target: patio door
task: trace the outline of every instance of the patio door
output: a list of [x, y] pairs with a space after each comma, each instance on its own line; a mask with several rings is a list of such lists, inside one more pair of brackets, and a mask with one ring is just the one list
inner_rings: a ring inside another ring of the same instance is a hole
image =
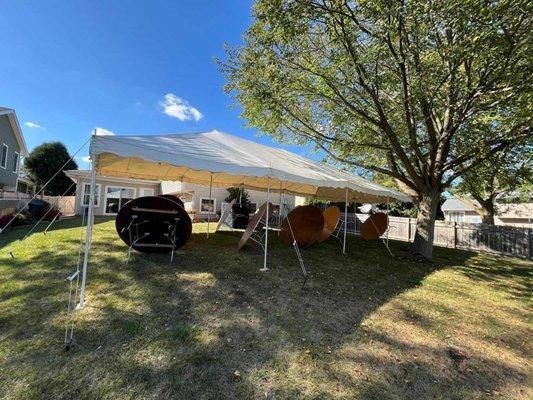
[[104, 212], [106, 214], [117, 214], [121, 207], [129, 201], [135, 198], [135, 189], [131, 188], [120, 187], [116, 187], [108, 186], [106, 189], [105, 207]]

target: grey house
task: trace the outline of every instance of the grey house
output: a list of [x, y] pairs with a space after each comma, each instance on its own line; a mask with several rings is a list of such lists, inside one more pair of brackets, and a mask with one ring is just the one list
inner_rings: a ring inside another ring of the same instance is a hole
[[19, 175], [20, 161], [22, 157], [26, 156], [28, 152], [15, 111], [12, 109], [0, 107], [0, 190], [15, 192]]

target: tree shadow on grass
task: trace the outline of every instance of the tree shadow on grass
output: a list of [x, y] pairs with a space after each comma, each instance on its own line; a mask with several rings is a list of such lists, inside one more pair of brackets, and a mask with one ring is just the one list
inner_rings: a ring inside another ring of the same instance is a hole
[[[1, 319], [2, 337], [10, 348], [2, 364], [3, 371], [17, 371], [4, 382], [11, 382], [11, 388], [0, 385], [0, 395], [32, 398], [139, 398], [228, 399], [245, 398], [401, 398], [462, 393], [465, 398], [478, 396], [482, 390], [492, 390], [504, 384], [508, 376], [524, 379], [523, 373], [495, 360], [476, 355], [469, 363], [485, 366], [473, 372], [480, 376], [472, 383], [457, 371], [445, 353], [445, 347], [400, 342], [391, 335], [364, 327], [364, 320], [399, 295], [419, 286], [423, 280], [447, 262], [420, 263], [389, 257], [380, 243], [363, 241], [350, 236], [348, 255], [342, 255], [339, 243], [332, 240], [306, 250], [303, 255], [311, 275], [308, 285], [302, 291], [299, 267], [292, 249], [282, 245], [276, 234], [271, 237], [268, 273], [260, 272], [262, 253], [252, 245], [238, 253], [236, 247], [239, 236], [225, 233], [213, 235], [207, 241], [204, 234], [193, 234], [191, 240], [178, 252], [171, 266], [167, 255], [149, 255], [134, 253], [129, 264], [125, 264], [127, 247], [118, 239], [112, 227], [106, 226], [95, 238], [89, 273], [87, 307], [77, 315], [75, 329], [77, 344], [69, 354], [62, 352], [66, 290], [65, 278], [76, 259], [76, 252], [45, 250], [31, 257], [13, 260], [9, 277], [21, 285], [0, 293], [2, 300], [11, 302], [12, 311]], [[433, 321], [407, 309], [403, 316], [428, 332], [435, 327]], [[378, 351], [367, 349], [371, 345], [405, 357], [404, 362], [392, 361]], [[457, 253], [437, 251], [437, 258], [450, 261]], [[65, 239], [64, 245], [76, 249], [77, 239]], [[401, 243], [391, 243], [394, 254], [400, 254]], [[473, 254], [460, 252], [463, 264]], [[15, 389], [20, 382], [27, 382], [27, 388]], [[437, 362], [444, 363], [442, 370], [434, 368]], [[412, 353], [426, 355], [413, 360]]]
[[533, 262], [519, 259], [515, 259], [511, 262], [503, 261], [500, 256], [489, 254], [481, 254], [467, 266], [462, 265], [458, 267], [460, 271], [474, 281], [484, 282], [508, 293], [516, 298], [527, 302], [533, 294]]

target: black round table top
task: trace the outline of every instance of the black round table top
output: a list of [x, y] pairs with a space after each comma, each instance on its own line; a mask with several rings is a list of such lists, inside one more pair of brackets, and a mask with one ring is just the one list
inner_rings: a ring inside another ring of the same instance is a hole
[[129, 246], [141, 252], [150, 253], [166, 253], [176, 250], [185, 244], [190, 237], [192, 230], [192, 222], [179, 199], [166, 196], [147, 196], [131, 200], [120, 209], [116, 218], [116, 230], [121, 239]]

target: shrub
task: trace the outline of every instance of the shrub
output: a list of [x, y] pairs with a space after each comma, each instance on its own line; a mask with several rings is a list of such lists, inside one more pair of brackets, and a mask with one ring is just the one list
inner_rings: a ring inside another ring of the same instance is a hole
[[43, 219], [45, 221], [52, 221], [55, 217], [60, 218], [62, 214], [63, 213], [59, 210], [55, 208], [50, 208], [46, 213], [46, 214]]
[[[30, 223], [30, 218], [27, 214], [21, 213], [13, 220], [9, 226], [9, 227], [13, 227], [27, 225]], [[4, 229], [6, 226], [12, 219], [14, 215], [13, 213], [4, 216], [0, 218], [0, 229]]]

